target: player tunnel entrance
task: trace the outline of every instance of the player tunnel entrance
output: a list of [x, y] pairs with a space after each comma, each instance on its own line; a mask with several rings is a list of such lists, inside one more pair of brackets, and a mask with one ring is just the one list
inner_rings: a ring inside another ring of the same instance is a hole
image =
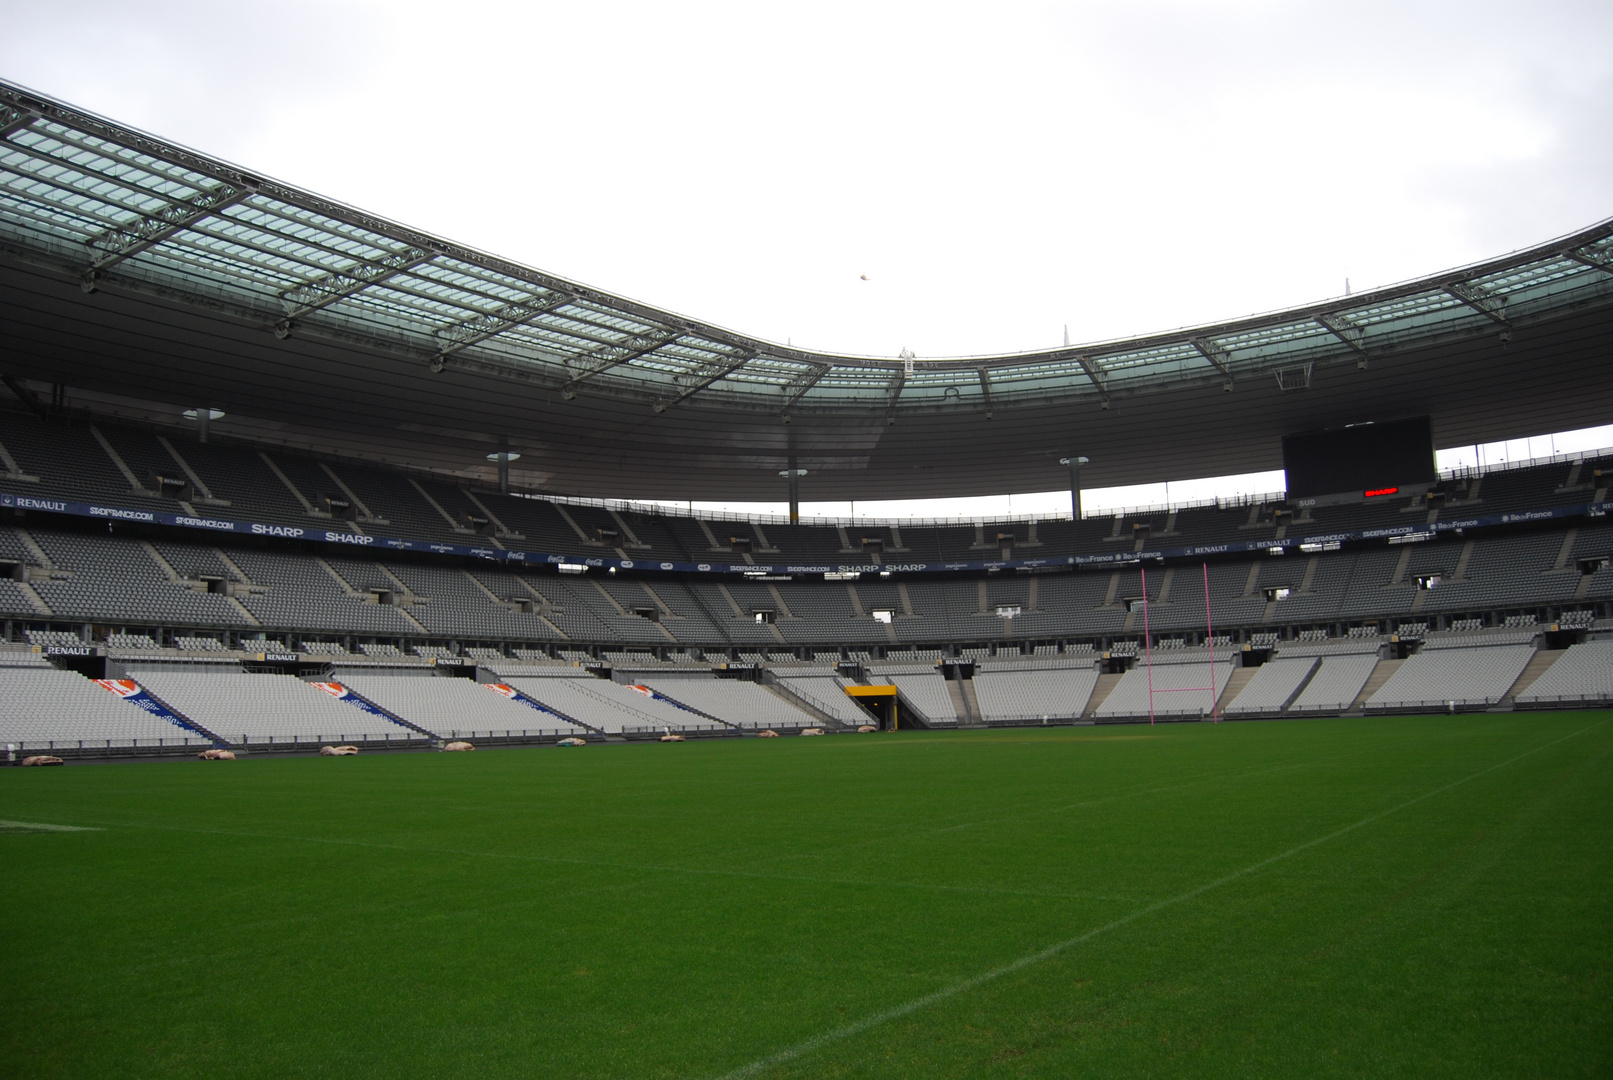
[[846, 693], [874, 715], [876, 726], [883, 731], [912, 729], [924, 726], [916, 715], [902, 709], [897, 688], [893, 685], [846, 686]]

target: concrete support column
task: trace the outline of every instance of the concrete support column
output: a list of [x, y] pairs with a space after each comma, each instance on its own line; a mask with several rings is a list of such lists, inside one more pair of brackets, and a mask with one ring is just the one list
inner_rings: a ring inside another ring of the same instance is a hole
[[789, 467], [779, 473], [788, 480], [789, 518], [790, 524], [799, 524], [799, 496], [800, 478], [807, 474], [807, 470], [796, 467], [796, 457], [792, 456], [788, 459]]
[[501, 494], [509, 494], [509, 479], [510, 463], [521, 458], [521, 454], [509, 451], [509, 439], [507, 435], [499, 435], [499, 448], [497, 452], [486, 455], [486, 459], [496, 464], [498, 488]]
[[1080, 470], [1081, 466], [1089, 462], [1089, 458], [1077, 456], [1072, 456], [1060, 459], [1060, 463], [1068, 466], [1070, 473], [1070, 488], [1072, 503], [1072, 521], [1080, 522], [1082, 513], [1081, 500]]
[[208, 442], [210, 422], [224, 417], [225, 413], [221, 410], [208, 406], [185, 410], [183, 415], [189, 419], [194, 419], [197, 424], [197, 430], [198, 442], [204, 444]]

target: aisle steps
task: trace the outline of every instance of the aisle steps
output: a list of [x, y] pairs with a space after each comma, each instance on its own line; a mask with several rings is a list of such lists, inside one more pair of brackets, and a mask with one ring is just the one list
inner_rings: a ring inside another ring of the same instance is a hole
[[1404, 659], [1381, 659], [1376, 666], [1359, 693], [1343, 715], [1362, 715], [1364, 704], [1405, 663]]

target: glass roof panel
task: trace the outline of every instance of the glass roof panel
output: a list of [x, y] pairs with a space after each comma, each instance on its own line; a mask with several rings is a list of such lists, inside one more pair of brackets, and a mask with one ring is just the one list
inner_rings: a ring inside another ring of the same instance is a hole
[[[899, 359], [823, 354], [766, 342], [593, 289], [369, 215], [0, 81], [0, 105], [40, 114], [0, 143], [0, 243], [72, 272], [89, 272], [89, 250], [114, 253], [102, 272], [110, 285], [206, 298], [226, 294], [270, 325], [295, 311], [298, 334], [338, 333], [425, 358], [445, 352], [495, 372], [499, 364], [560, 386], [586, 375], [590, 392], [663, 399], [671, 388], [716, 379], [700, 393], [726, 407], [771, 409], [887, 406], [899, 386], [895, 408], [977, 408], [984, 397], [979, 370], [987, 372], [993, 402], [1091, 398], [1116, 390], [1134, 394], [1194, 382], [1257, 374], [1293, 362], [1330, 363], [1494, 329], [1496, 322], [1547, 318], [1569, 306], [1613, 301], [1613, 268], [1613, 220], [1534, 249], [1432, 277], [1307, 307], [1138, 339], [1011, 355], [918, 360], [907, 376]], [[88, 250], [84, 244], [117, 230], [141, 227], [155, 242], [129, 255], [107, 239]], [[180, 204], [234, 192], [249, 194], [210, 214]], [[301, 307], [282, 296], [323, 297]]]

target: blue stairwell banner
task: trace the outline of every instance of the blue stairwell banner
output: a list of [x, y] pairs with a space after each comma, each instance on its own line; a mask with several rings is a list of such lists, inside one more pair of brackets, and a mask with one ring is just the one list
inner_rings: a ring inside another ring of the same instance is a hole
[[211, 737], [197, 729], [189, 720], [178, 714], [153, 697], [133, 680], [123, 679], [101, 679], [93, 681], [103, 688], [157, 718], [169, 722], [182, 729], [188, 734], [193, 734], [206, 741], [212, 741]]
[[494, 683], [492, 684], [482, 684], [492, 691], [508, 699], [519, 703], [546, 715], [559, 720], [571, 726], [582, 726], [578, 722], [563, 714], [526, 695], [507, 684]]
[[402, 728], [414, 735], [421, 734], [413, 728], [400, 722], [398, 718], [371, 702], [354, 693], [342, 684], [335, 682], [312, 682], [312, 686], [334, 697]]

